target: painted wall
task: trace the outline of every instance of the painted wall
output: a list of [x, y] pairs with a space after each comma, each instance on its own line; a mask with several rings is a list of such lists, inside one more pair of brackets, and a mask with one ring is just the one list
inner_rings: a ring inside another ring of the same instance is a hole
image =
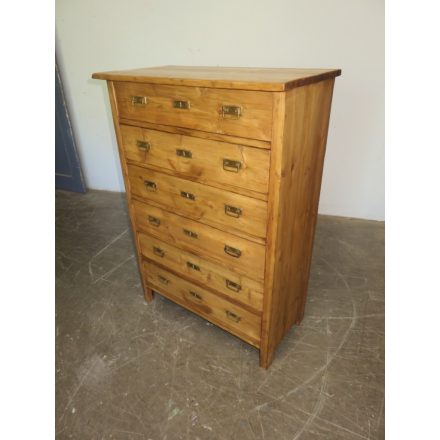
[[342, 76], [336, 79], [319, 213], [382, 220], [384, 216], [384, 0], [224, 0], [220, 1], [198, 0], [56, 0], [57, 56], [63, 78], [82, 165], [88, 188], [124, 191], [105, 82], [90, 79], [92, 72], [171, 64], [192, 65], [277, 67], [317, 67], [342, 68]]

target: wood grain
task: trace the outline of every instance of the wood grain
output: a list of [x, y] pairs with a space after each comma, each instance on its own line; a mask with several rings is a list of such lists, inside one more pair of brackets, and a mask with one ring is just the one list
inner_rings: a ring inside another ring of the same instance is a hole
[[[172, 213], [139, 201], [133, 200], [132, 204], [138, 229], [150, 235], [188, 252], [193, 253], [208, 260], [221, 265], [233, 272], [247, 276], [252, 279], [259, 281], [264, 279], [265, 246], [253, 242], [234, 235], [228, 232], [217, 229]], [[231, 246], [241, 251], [241, 256], [238, 258], [231, 256], [224, 251], [225, 245]], [[197, 238], [189, 236], [186, 231], [196, 234]], [[159, 220], [159, 224], [155, 226], [156, 220]]]
[[223, 142], [266, 149], [270, 149], [271, 145], [270, 141], [266, 141], [255, 139], [250, 139], [238, 136], [234, 136], [202, 131], [189, 128], [172, 126], [168, 125], [151, 123], [144, 121], [134, 121], [124, 118], [119, 118], [119, 122], [122, 124], [145, 128], [149, 129], [158, 130], [165, 132], [185, 135], [202, 139], [208, 139]]
[[268, 222], [264, 309], [262, 325], [262, 341], [260, 355], [260, 365], [267, 368], [272, 361], [275, 349], [284, 335], [294, 323], [298, 323], [302, 318], [307, 289], [313, 246], [313, 238], [316, 221], [322, 173], [334, 79], [291, 90], [287, 93], [275, 96], [275, 121], [272, 154], [269, 206], [269, 212], [273, 213]]
[[[248, 235], [262, 238], [266, 235], [267, 203], [262, 201], [198, 183], [128, 164], [128, 176], [133, 194], [174, 212], [178, 212], [188, 217], [206, 224], [223, 229], [227, 228], [230, 232], [239, 231]], [[242, 210], [239, 218], [226, 214], [225, 209], [226, 205]], [[182, 196], [182, 192], [193, 195], [194, 201]], [[150, 189], [156, 190], [148, 190], [150, 181]]]
[[172, 66], [161, 66], [157, 67], [144, 68], [121, 71], [117, 71], [94, 73], [92, 77], [96, 79], [103, 79], [117, 81], [125, 81], [158, 84], [176, 85], [217, 88], [222, 89], [233, 89], [267, 91], [283, 91], [332, 78], [341, 75], [341, 69], [270, 68], [216, 67]]
[[215, 294], [203, 289], [196, 285], [176, 276], [170, 272], [160, 268], [158, 266], [148, 262], [144, 262], [145, 274], [150, 287], [159, 293], [171, 299], [189, 310], [194, 312], [258, 348], [260, 340], [261, 317], [257, 314], [252, 313], [222, 298]]
[[[340, 70], [316, 69], [258, 69], [198, 68], [167, 66], [158, 68], [96, 74], [95, 78], [115, 79], [107, 82], [129, 206], [130, 218], [135, 235], [137, 256], [141, 269], [146, 301], [153, 300], [153, 289], [260, 349], [260, 365], [266, 369], [271, 363], [277, 346], [293, 324], [300, 324], [304, 314], [334, 81]], [[242, 106], [243, 116], [235, 120], [220, 118], [219, 109], [224, 104]], [[235, 173], [223, 170], [223, 159], [240, 161], [240, 169]], [[132, 95], [148, 97], [145, 106], [133, 106], [131, 100]], [[225, 205], [241, 209], [237, 217], [227, 216]], [[189, 109], [174, 108], [173, 100], [189, 101]], [[137, 141], [149, 142], [149, 151], [139, 150]], [[191, 158], [176, 155], [177, 149], [191, 152]]]
[[[127, 171], [127, 160], [124, 152], [121, 134], [118, 121], [119, 115], [113, 82], [109, 81], [107, 83], [109, 99], [112, 111], [112, 117], [117, 141], [120, 161], [125, 185], [128, 205], [128, 209], [132, 231], [136, 231], [137, 229], [133, 207], [131, 203], [131, 189]], [[135, 238], [136, 242], [136, 254], [138, 266], [141, 276], [144, 292], [145, 301], [149, 302], [153, 300], [153, 294], [147, 285], [141, 271], [142, 256], [140, 250], [139, 243], [136, 236]]]
[[[224, 134], [237, 135], [247, 138], [266, 140], [271, 140], [272, 116], [272, 95], [267, 92], [234, 91], [193, 87], [187, 87], [145, 84], [125, 82], [116, 82], [115, 87], [120, 116], [127, 119], [183, 127]], [[240, 106], [242, 110], [242, 116], [238, 119], [223, 118], [220, 114], [221, 105], [233, 105]], [[132, 96], [146, 97], [147, 102], [145, 106], [136, 106], [132, 104]], [[189, 109], [174, 108], [173, 103], [176, 99], [189, 102]]]
[[[267, 194], [268, 190], [270, 152], [262, 149], [192, 137], [136, 127], [121, 124], [120, 127], [126, 158], [134, 164], [147, 166], [160, 171], [167, 170], [180, 177], [187, 178], [223, 189], [227, 187], [238, 192], [242, 189]], [[238, 161], [239, 168], [224, 167], [224, 160]], [[149, 148], [144, 148], [146, 142]], [[183, 156], [189, 153], [190, 157]]]
[[142, 255], [152, 261], [166, 267], [178, 273], [191, 281], [199, 284], [208, 289], [212, 289], [245, 306], [248, 306], [257, 312], [261, 312], [263, 299], [263, 283], [229, 270], [223, 265], [213, 263], [193, 253], [186, 252], [180, 249], [154, 237], [139, 232], [139, 241]]

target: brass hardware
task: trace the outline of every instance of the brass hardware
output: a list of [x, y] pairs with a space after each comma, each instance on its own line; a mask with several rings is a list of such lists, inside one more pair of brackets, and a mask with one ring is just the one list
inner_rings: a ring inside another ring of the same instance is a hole
[[193, 291], [189, 291], [189, 292], [192, 297], [198, 301], [202, 301], [203, 300], [202, 296], [198, 293]]
[[178, 149], [176, 149], [176, 155], [182, 157], [188, 158], [192, 158], [192, 152], [188, 150]]
[[149, 215], [148, 218], [149, 223], [154, 226], [156, 226], [156, 227], [160, 225], [160, 223], [161, 223], [159, 219], [153, 216]]
[[241, 165], [242, 165], [240, 161], [236, 161], [228, 159], [223, 159], [223, 169], [226, 171], [234, 172], [239, 173], [237, 172], [241, 169]]
[[186, 198], [190, 200], [195, 200], [195, 195], [191, 193], [185, 191], [181, 191], [180, 193], [182, 197]]
[[230, 246], [226, 245], [224, 247], [224, 252], [231, 256], [236, 257], [234, 258], [238, 258], [241, 256], [241, 252], [240, 250]]
[[150, 150], [150, 143], [145, 141], [138, 140], [137, 139], [136, 144], [138, 148], [147, 152]]
[[228, 310], [227, 309], [226, 314], [227, 318], [237, 323], [241, 320], [241, 317], [238, 315]]
[[242, 109], [240, 106], [230, 105], [222, 105], [221, 108], [220, 115], [224, 118], [234, 119], [238, 119], [240, 118], [242, 113]]
[[226, 279], [226, 287], [231, 290], [237, 293], [242, 289], [240, 288], [242, 288], [240, 284], [230, 281], [232, 280]]
[[200, 267], [197, 265], [195, 265], [195, 264], [188, 261], [187, 262], [186, 264], [188, 268], [198, 271], [200, 271]]
[[184, 234], [192, 238], [196, 238], [196, 239], [198, 238], [198, 234], [192, 231], [187, 229], [183, 229]]
[[147, 103], [147, 97], [145, 96], [132, 96], [131, 98], [131, 102], [133, 106], [145, 106]]
[[232, 217], [239, 218], [242, 214], [242, 209], [225, 204], [225, 214], [230, 216]]
[[158, 278], [160, 282], [166, 285], [169, 284], [169, 280], [161, 275], [158, 275]]
[[153, 249], [154, 254], [158, 256], [163, 258], [165, 255], [165, 253], [161, 248], [154, 246]]
[[178, 100], [174, 100], [173, 102], [173, 106], [174, 108], [183, 109], [190, 109], [190, 102], [188, 101]]
[[148, 191], [153, 191], [151, 192], [157, 191], [157, 186], [155, 182], [147, 180], [144, 181], [145, 186]]

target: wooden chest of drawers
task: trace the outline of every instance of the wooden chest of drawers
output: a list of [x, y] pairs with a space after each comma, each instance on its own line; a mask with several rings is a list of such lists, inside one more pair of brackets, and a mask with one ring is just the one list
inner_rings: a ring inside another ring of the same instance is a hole
[[161, 67], [93, 74], [93, 78], [107, 80], [108, 88], [130, 213], [146, 300], [151, 301], [157, 292], [260, 349], [260, 366], [267, 368], [272, 361], [276, 347], [292, 325], [300, 323], [304, 313], [334, 80], [341, 70], [220, 68], [167, 66]]

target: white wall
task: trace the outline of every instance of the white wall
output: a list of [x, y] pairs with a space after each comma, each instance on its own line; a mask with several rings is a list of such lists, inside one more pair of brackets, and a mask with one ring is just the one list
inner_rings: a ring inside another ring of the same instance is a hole
[[380, 220], [384, 218], [384, 5], [382, 0], [149, 0], [56, 0], [57, 57], [63, 77], [85, 178], [88, 188], [124, 191], [105, 83], [90, 79], [92, 72], [171, 64], [229, 66], [342, 68], [342, 76], [336, 80], [320, 204], [320, 213]]

